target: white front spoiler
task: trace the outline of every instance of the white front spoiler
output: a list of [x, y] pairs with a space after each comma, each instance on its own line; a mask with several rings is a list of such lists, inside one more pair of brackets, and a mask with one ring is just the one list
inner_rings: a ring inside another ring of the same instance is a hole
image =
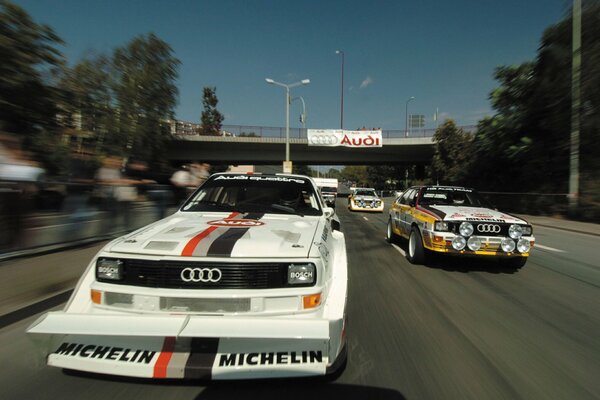
[[343, 320], [284, 318], [265, 318], [175, 315], [161, 316], [132, 314], [128, 315], [76, 314], [61, 312], [50, 312], [39, 318], [27, 331], [44, 349], [44, 355], [48, 355], [48, 365], [91, 372], [137, 377], [161, 378], [228, 379], [324, 375], [342, 349], [342, 332], [344, 328]]

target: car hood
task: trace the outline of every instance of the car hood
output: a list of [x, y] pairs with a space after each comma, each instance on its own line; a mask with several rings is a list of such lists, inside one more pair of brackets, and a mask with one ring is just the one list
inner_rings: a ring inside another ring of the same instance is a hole
[[222, 257], [279, 258], [308, 257], [319, 221], [318, 217], [275, 214], [267, 214], [263, 215], [234, 213], [189, 213], [179, 212], [170, 217], [155, 223], [123, 237], [113, 243], [108, 250], [114, 252], [155, 255], [202, 257]]
[[448, 221], [485, 221], [494, 222], [515, 223], [526, 224], [527, 222], [511, 215], [495, 210], [487, 208], [477, 207], [449, 206], [431, 205], [426, 207], [420, 206], [426, 209], [433, 212], [443, 220]]

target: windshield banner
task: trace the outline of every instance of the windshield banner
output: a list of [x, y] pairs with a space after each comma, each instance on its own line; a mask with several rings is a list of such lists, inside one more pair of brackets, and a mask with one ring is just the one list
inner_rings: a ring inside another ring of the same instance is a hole
[[356, 147], [382, 147], [382, 130], [363, 130], [355, 131], [326, 129], [328, 130], [308, 129], [307, 132], [308, 142], [309, 146], [327, 146], [331, 147], [335, 146]]

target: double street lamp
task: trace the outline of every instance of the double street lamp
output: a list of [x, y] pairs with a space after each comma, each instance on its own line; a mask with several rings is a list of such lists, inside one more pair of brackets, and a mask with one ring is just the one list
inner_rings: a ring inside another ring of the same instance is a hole
[[304, 79], [298, 82], [290, 84], [285, 84], [277, 82], [269, 78], [265, 79], [268, 84], [272, 84], [286, 88], [286, 96], [285, 100], [286, 104], [286, 157], [285, 162], [289, 165], [290, 158], [289, 141], [289, 107], [291, 102], [290, 93], [290, 89], [302, 85], [306, 85], [310, 83], [310, 79]]

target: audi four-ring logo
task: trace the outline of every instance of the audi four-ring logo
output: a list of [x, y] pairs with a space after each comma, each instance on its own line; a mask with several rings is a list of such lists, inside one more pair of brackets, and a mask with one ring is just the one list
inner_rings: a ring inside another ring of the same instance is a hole
[[335, 135], [313, 135], [310, 140], [312, 141], [310, 142], [314, 144], [329, 145], [334, 145], [338, 143], [339, 141], [338, 137]]
[[185, 268], [181, 271], [180, 278], [185, 282], [217, 282], [221, 279], [222, 275], [221, 271], [216, 268]]
[[493, 224], [479, 224], [477, 227], [478, 232], [485, 233], [498, 233], [501, 231], [501, 227], [499, 225]]

